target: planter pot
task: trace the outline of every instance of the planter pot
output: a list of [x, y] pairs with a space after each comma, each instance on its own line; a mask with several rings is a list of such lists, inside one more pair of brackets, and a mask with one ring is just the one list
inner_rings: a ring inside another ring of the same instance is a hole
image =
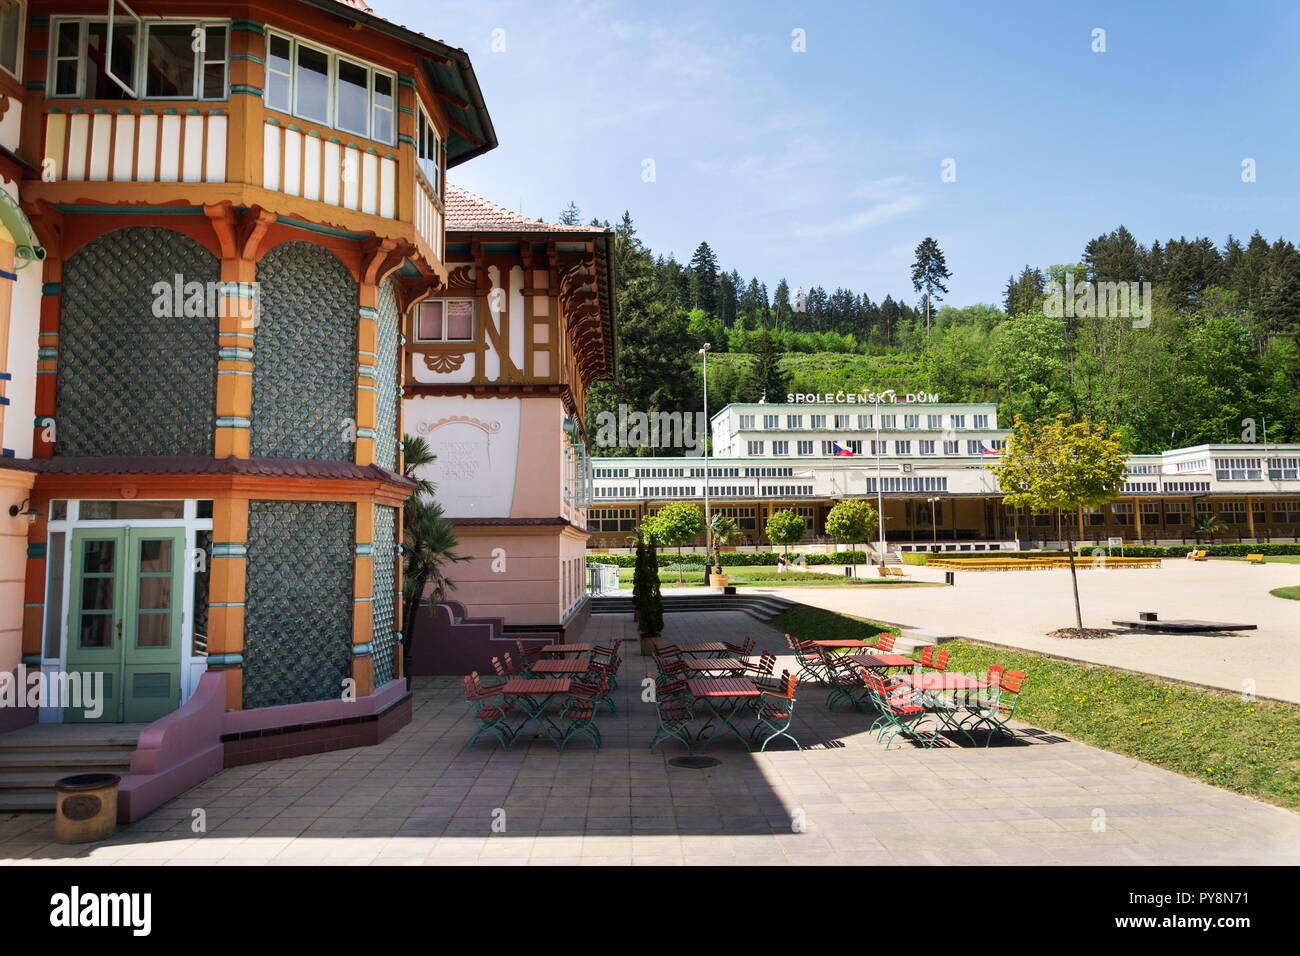
[[726, 587], [729, 579], [725, 574], [711, 574], [709, 576], [709, 583], [712, 588], [717, 589], [721, 589]]
[[652, 657], [658, 652], [661, 637], [658, 635], [642, 635], [640, 638], [640, 652], [642, 657]]

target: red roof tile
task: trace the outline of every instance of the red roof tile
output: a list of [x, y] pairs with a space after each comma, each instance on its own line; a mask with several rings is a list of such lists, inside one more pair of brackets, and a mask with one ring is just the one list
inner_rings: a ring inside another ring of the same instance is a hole
[[550, 223], [522, 216], [454, 185], [447, 183], [446, 188], [446, 230], [451, 231], [550, 232], [600, 233], [606, 230], [584, 225], [567, 225]]

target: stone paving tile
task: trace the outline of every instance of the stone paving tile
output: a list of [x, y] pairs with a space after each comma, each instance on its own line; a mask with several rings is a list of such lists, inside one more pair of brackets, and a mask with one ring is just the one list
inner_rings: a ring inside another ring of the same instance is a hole
[[[797, 705], [795, 734], [810, 747], [750, 754], [735, 739], [715, 741], [709, 752], [723, 763], [706, 771], [672, 767], [669, 760], [685, 753], [677, 743], [651, 753], [654, 709], [640, 700], [640, 681], [649, 663], [638, 656], [632, 623], [624, 616], [597, 616], [588, 629], [589, 640], [627, 639], [615, 714], [602, 714], [603, 750], [579, 740], [560, 755], [546, 739], [520, 739], [510, 753], [485, 740], [465, 750], [473, 728], [454, 678], [417, 679], [413, 723], [379, 746], [227, 769], [101, 844], [67, 847], [53, 843], [49, 815], [0, 814], [0, 864], [157, 865], [868, 865], [1041, 864], [1045, 865], [1300, 864], [1300, 816], [1052, 734], [1021, 726], [1016, 745], [982, 748], [950, 744], [926, 750], [898, 740], [887, 752], [867, 732], [863, 714], [823, 708], [824, 690], [806, 685]], [[670, 614], [664, 641], [755, 638], [761, 647], [782, 652], [782, 636], [742, 614]], [[207, 833], [194, 833], [192, 811], [206, 810]], [[783, 653], [778, 665], [793, 668], [793, 658]]]

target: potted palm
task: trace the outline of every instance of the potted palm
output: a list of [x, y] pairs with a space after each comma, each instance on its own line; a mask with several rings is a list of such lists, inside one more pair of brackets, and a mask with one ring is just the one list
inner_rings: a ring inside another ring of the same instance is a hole
[[728, 516], [720, 514], [712, 516], [707, 528], [710, 542], [711, 572], [709, 576], [709, 585], [716, 590], [723, 590], [728, 585], [728, 578], [724, 573], [721, 558], [721, 548], [735, 541], [739, 536], [739, 529], [735, 520]]

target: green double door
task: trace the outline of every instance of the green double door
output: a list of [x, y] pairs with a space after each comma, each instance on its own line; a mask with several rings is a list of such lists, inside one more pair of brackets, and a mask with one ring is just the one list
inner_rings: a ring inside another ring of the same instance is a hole
[[72, 532], [70, 613], [68, 623], [67, 670], [70, 676], [80, 673], [82, 687], [103, 687], [97, 707], [85, 700], [65, 702], [64, 721], [136, 722], [151, 721], [176, 709], [180, 703], [182, 608], [185, 529], [122, 528], [118, 529], [79, 529]]

